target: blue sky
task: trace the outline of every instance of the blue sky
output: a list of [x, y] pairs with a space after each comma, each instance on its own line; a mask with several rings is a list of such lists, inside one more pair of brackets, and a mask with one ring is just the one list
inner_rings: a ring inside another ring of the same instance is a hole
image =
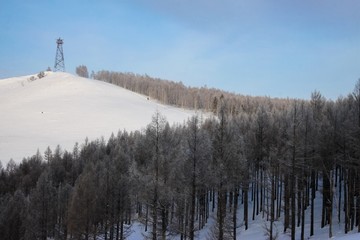
[[86, 65], [90, 71], [108, 70], [139, 73], [170, 80], [181, 81], [186, 85], [214, 87], [237, 93], [258, 96], [309, 98], [312, 91], [318, 90], [327, 98], [333, 99], [351, 92], [360, 75], [360, 1], [356, 0], [162, 0], [134, 0], [102, 1], [98, 0], [76, 1], [0, 0], [0, 78], [25, 75], [38, 72], [54, 65], [56, 48], [56, 40], [59, 36], [64, 39], [64, 50], [66, 70], [71, 73], [75, 73], [75, 67], [82, 64]]

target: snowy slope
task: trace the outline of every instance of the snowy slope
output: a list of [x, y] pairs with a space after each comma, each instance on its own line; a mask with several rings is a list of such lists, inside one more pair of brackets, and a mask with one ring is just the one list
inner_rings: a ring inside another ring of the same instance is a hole
[[31, 76], [20, 77], [0, 80], [0, 159], [4, 166], [12, 157], [15, 162], [20, 162], [23, 157], [35, 154], [38, 148], [42, 154], [49, 145], [53, 150], [58, 143], [64, 149], [71, 150], [76, 142], [83, 143], [86, 136], [91, 140], [104, 136], [106, 141], [113, 131], [116, 135], [118, 130], [126, 129], [127, 131], [140, 130], [151, 122], [151, 117], [157, 110], [166, 117], [170, 124], [175, 123], [182, 123], [196, 112], [162, 105], [147, 99], [147, 97], [104, 82], [77, 77], [67, 73], [59, 73], [47, 72], [46, 77], [32, 81], [29, 80]]
[[[360, 233], [357, 232], [357, 228], [347, 234], [344, 233], [344, 223], [339, 224], [334, 220], [333, 227], [333, 237], [329, 239], [329, 225], [321, 229], [321, 205], [322, 198], [319, 197], [315, 199], [315, 235], [310, 237], [309, 209], [307, 209], [307, 218], [305, 226], [305, 239], [314, 240], [324, 240], [328, 239], [341, 240], [360, 240]], [[249, 227], [246, 231], [242, 221], [243, 217], [243, 204], [240, 204], [237, 216], [239, 225], [238, 230], [237, 239], [261, 240], [265, 240], [269, 239], [266, 234], [265, 225], [270, 223], [266, 221], [266, 215], [263, 219], [261, 212], [254, 220], [249, 219]], [[195, 232], [195, 239], [204, 240], [214, 240], [211, 236], [212, 227], [216, 224], [216, 209], [214, 212], [210, 212], [210, 218], [204, 228]], [[149, 227], [147, 232], [145, 232], [145, 226], [137, 221], [134, 221], [129, 232], [132, 233], [125, 239], [134, 240], [145, 239], [144, 236], [151, 237], [151, 226]], [[283, 233], [283, 220], [282, 218], [274, 222], [274, 234], [278, 232], [277, 240], [291, 240], [290, 228], [286, 233]], [[301, 239], [301, 231], [300, 227], [296, 227], [296, 240]], [[168, 239], [176, 240], [180, 240], [180, 236], [176, 235]], [[252, 211], [252, 202], [249, 201], [249, 213]], [[333, 219], [337, 219], [336, 214], [336, 208], [334, 208]], [[318, 196], [321, 192], [317, 192]], [[251, 196], [249, 196], [249, 200], [250, 200]]]
[[[192, 116], [195, 112], [162, 105], [150, 100], [146, 97], [103, 82], [81, 78], [65, 73], [53, 73], [49, 72], [45, 78], [29, 81], [30, 76], [0, 80], [0, 158], [4, 166], [11, 157], [17, 162], [21, 161], [23, 157], [35, 154], [38, 148], [42, 154], [49, 145], [53, 150], [57, 144], [71, 151], [75, 142], [83, 143], [86, 136], [91, 140], [104, 136], [106, 140], [112, 133], [120, 129], [133, 130], [139, 130], [151, 122], [151, 118], [157, 109], [166, 117], [170, 123], [182, 123]], [[243, 206], [239, 207], [238, 218], [239, 222], [238, 239], [266, 239], [264, 227], [266, 221], [262, 218], [261, 214], [249, 222], [249, 229], [245, 231], [242, 221], [243, 217]], [[315, 209], [315, 235], [309, 238], [309, 212], [306, 213], [305, 238], [315, 240], [328, 239], [328, 226], [321, 228], [320, 218], [321, 214], [321, 198], [317, 198]], [[346, 240], [360, 239], [360, 235], [355, 229], [347, 235], [344, 234], [344, 225], [333, 221], [333, 239]], [[143, 239], [149, 232], [144, 232], [144, 226], [135, 220], [131, 228], [132, 233], [128, 239], [134, 240]], [[212, 227], [215, 223], [215, 212], [204, 229], [196, 232], [197, 239], [208, 239]], [[278, 240], [290, 240], [290, 233], [282, 233], [283, 223], [281, 218], [276, 224], [275, 230], [279, 233]], [[300, 228], [296, 228], [296, 239], [300, 239]], [[338, 210], [334, 204], [334, 220]], [[252, 205], [250, 201], [249, 213], [251, 213]], [[180, 239], [176, 235], [173, 239]]]

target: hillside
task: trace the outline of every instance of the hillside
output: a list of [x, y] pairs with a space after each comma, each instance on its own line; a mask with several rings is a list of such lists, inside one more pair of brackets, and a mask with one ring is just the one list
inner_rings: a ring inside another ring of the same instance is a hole
[[42, 154], [49, 145], [53, 150], [59, 143], [62, 148], [71, 150], [76, 142], [82, 143], [87, 136], [91, 140], [102, 136], [106, 139], [114, 132], [125, 129], [128, 131], [139, 130], [151, 122], [151, 117], [157, 110], [165, 115], [170, 124], [175, 123], [181, 123], [188, 119], [195, 112], [167, 106], [148, 100], [146, 96], [140, 95], [116, 86], [99, 81], [82, 78], [66, 73], [59, 73], [47, 72], [45, 77], [31, 81], [31, 76], [18, 77], [0, 80], [0, 110], [1, 114], [0, 123], [0, 159], [4, 166], [12, 157], [15, 162], [20, 162], [23, 158], [34, 154], [38, 148]]
[[[77, 77], [62, 73], [47, 73], [46, 78], [36, 79], [32, 76], [2, 80], [0, 88], [1, 134], [1, 152], [26, 156], [34, 154], [38, 147], [43, 156], [34, 155], [15, 166], [11, 164], [0, 169], [0, 234], [5, 239], [54, 239], [71, 235], [77, 238], [114, 239], [114, 235], [136, 239], [150, 238], [179, 239], [252, 239], [290, 239], [357, 239], [360, 229], [359, 142], [360, 81], [352, 95], [334, 102], [327, 101], [318, 93], [312, 94], [311, 101], [293, 100], [283, 109], [251, 102], [247, 105], [254, 111], [229, 112], [226, 97], [218, 99], [218, 119], [211, 118], [204, 121], [198, 117], [193, 118], [181, 127], [169, 127], [161, 117], [166, 116], [171, 123], [183, 121], [194, 113], [161, 105], [143, 96], [106, 83]], [[71, 151], [75, 141], [82, 142], [86, 135], [91, 140], [72, 151], [64, 153], [54, 148], [57, 143]], [[122, 131], [114, 137], [108, 138], [107, 134], [118, 129], [136, 130], [148, 125], [147, 131], [132, 134]], [[53, 148], [53, 152], [43, 150], [49, 145]], [[101, 134], [109, 141], [98, 141]]]
[[219, 111], [220, 101], [225, 102], [228, 107], [228, 112], [233, 115], [237, 115], [241, 112], [245, 112], [248, 114], [253, 114], [256, 110], [257, 106], [262, 106], [268, 108], [280, 110], [289, 105], [292, 99], [287, 99], [271, 98], [263, 96], [251, 96], [225, 91], [220, 89], [210, 88], [206, 86], [200, 87], [186, 86], [181, 82], [176, 82], [158, 78], [154, 78], [145, 74], [146, 75], [142, 75], [126, 72], [117, 72], [102, 70], [92, 74], [92, 78], [119, 86], [137, 93], [149, 96], [153, 99], [155, 99], [164, 104], [189, 109], [201, 109], [210, 112], [216, 113]]

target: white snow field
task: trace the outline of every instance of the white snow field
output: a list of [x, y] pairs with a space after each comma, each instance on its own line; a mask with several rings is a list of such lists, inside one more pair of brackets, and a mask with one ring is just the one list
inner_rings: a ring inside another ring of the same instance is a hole
[[147, 99], [147, 97], [107, 83], [95, 80], [78, 77], [68, 73], [46, 72], [44, 78], [39, 79], [34, 75], [38, 79], [31, 81], [31, 76], [18, 77], [0, 80], [0, 160], [4, 167], [11, 158], [17, 163], [21, 162], [23, 158], [34, 155], [38, 148], [42, 155], [49, 145], [53, 151], [58, 144], [64, 149], [71, 151], [76, 142], [82, 144], [87, 136], [91, 141], [103, 136], [107, 140], [113, 131], [116, 135], [119, 129], [129, 131], [140, 130], [148, 125], [156, 111], [164, 115], [170, 124], [177, 123], [182, 123], [196, 113], [192, 111], [163, 105]]

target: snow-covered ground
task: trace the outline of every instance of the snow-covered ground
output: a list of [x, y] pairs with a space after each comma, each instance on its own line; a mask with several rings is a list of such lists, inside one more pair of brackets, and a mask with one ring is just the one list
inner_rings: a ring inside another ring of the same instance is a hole
[[[332, 232], [332, 238], [329, 238], [329, 225], [328, 225], [321, 229], [322, 199], [321, 193], [322, 185], [321, 179], [319, 182], [319, 191], [316, 192], [314, 211], [314, 235], [310, 237], [310, 207], [306, 208], [305, 227], [305, 231], [304, 238], [311, 240], [322, 240], [326, 239], [343, 240], [360, 240], [360, 233], [357, 232], [357, 227], [354, 227], [354, 229], [346, 234], [344, 232], [344, 213], [342, 209], [340, 209], [341, 213], [341, 220], [339, 224], [338, 217], [339, 210], [338, 207], [338, 201], [339, 197], [337, 192], [334, 193], [333, 217]], [[265, 240], [269, 239], [266, 233], [266, 224], [270, 224], [266, 219], [266, 214], [260, 213], [252, 221], [253, 205], [251, 200], [251, 196], [249, 196], [249, 204], [248, 208], [249, 214], [249, 227], [246, 231], [243, 220], [244, 205], [239, 203], [239, 207], [237, 213], [238, 228], [237, 231], [237, 239]], [[211, 235], [212, 229], [216, 224], [216, 208], [215, 211], [210, 213], [210, 217], [204, 228], [195, 232], [196, 239], [205, 240], [215, 240]], [[148, 225], [148, 230], [146, 233], [143, 225], [135, 220], [131, 228], [131, 233], [127, 240], [135, 240], [144, 239], [144, 236], [151, 236], [152, 227]], [[291, 240], [291, 229], [287, 229], [286, 233], [283, 232], [283, 211], [280, 218], [274, 222], [274, 231], [273, 236], [277, 235], [277, 240]], [[296, 227], [296, 239], [301, 239], [301, 227]], [[172, 240], [180, 240], [180, 236], [168, 237]], [[343, 195], [341, 199], [345, 199]]]
[[[30, 81], [30, 76], [6, 79], [0, 80], [0, 159], [4, 167], [11, 157], [19, 163], [23, 157], [34, 155], [38, 148], [42, 154], [49, 145], [53, 150], [59, 143], [63, 149], [71, 150], [76, 142], [83, 143], [86, 137], [92, 140], [102, 136], [106, 139], [114, 132], [125, 129], [129, 131], [140, 130], [150, 123], [153, 115], [157, 110], [165, 116], [170, 123], [183, 123], [196, 112], [162, 105], [143, 96], [113, 85], [98, 81], [78, 77], [65, 73], [56, 73], [48, 72], [45, 78]], [[260, 214], [254, 221], [249, 220], [249, 229], [245, 231], [243, 225], [238, 228], [238, 239], [266, 239], [264, 226], [266, 222]], [[309, 211], [306, 215], [305, 239], [328, 239], [328, 226], [320, 229], [321, 203], [319, 197], [316, 201], [315, 224], [315, 235], [309, 238]], [[337, 223], [336, 216], [338, 210], [334, 204], [333, 239], [346, 240], [360, 240], [360, 234], [356, 232], [356, 228], [345, 236], [343, 223]], [[130, 229], [132, 233], [127, 239], [134, 240], [144, 239], [144, 236], [150, 234], [151, 226], [146, 234], [143, 225], [135, 220]], [[215, 223], [215, 212], [204, 229], [196, 232], [196, 239], [209, 239], [211, 228]], [[282, 233], [283, 227], [282, 219], [276, 222], [279, 240], [290, 239], [290, 233]], [[243, 216], [242, 205], [238, 212], [238, 219], [240, 226]], [[300, 239], [300, 228], [296, 228], [297, 239]], [[249, 217], [253, 206], [249, 203]], [[176, 235], [173, 239], [180, 239]]]
[[[314, 236], [310, 237], [310, 210], [308, 207], [306, 215], [305, 233], [304, 237], [305, 239], [318, 240], [330, 239], [339, 240], [360, 240], [360, 233], [357, 233], [357, 228], [347, 234], [344, 233], [344, 219], [342, 219], [342, 223], [339, 224], [337, 220], [337, 210], [334, 206], [333, 219], [333, 237], [329, 239], [329, 226], [321, 227], [321, 199], [319, 196], [315, 201], [315, 215]], [[265, 224], [270, 224], [266, 220], [266, 214], [263, 219], [262, 213], [255, 217], [255, 220], [251, 220], [253, 206], [251, 201], [249, 201], [249, 228], [246, 230], [241, 220], [243, 219], [243, 205], [240, 204], [238, 212], [238, 217], [239, 227], [237, 231], [237, 239], [264, 240], [268, 239], [265, 228]], [[148, 230], [146, 233], [144, 225], [135, 220], [130, 229], [130, 235], [125, 239], [130, 240], [136, 240], [145, 239], [144, 236], [151, 236], [151, 226], [148, 226]], [[195, 233], [196, 239], [205, 240], [215, 240], [211, 236], [212, 227], [216, 224], [216, 210], [212, 213], [205, 227]], [[277, 240], [291, 240], [291, 235], [289, 228], [286, 233], [283, 233], [283, 219], [281, 218], [274, 223], [274, 236], [277, 231]], [[296, 239], [301, 239], [301, 227], [296, 227]], [[179, 236], [171, 236], [167, 239], [176, 240], [180, 240]], [[321, 193], [318, 190], [317, 195], [320, 196]]]
[[113, 131], [116, 135], [118, 130], [128, 130], [126, 131], [140, 130], [150, 123], [152, 117], [157, 110], [166, 117], [170, 124], [177, 123], [183, 123], [196, 112], [163, 105], [148, 99], [144, 96], [104, 82], [79, 77], [66, 73], [60, 73], [46, 72], [46, 77], [30, 81], [31, 76], [27, 76], [0, 80], [0, 160], [4, 167], [11, 158], [18, 163], [25, 157], [35, 154], [38, 148], [42, 154], [49, 145], [53, 149], [59, 144], [63, 149], [71, 150], [76, 142], [83, 143], [86, 137], [93, 140], [102, 136], [107, 140]]

